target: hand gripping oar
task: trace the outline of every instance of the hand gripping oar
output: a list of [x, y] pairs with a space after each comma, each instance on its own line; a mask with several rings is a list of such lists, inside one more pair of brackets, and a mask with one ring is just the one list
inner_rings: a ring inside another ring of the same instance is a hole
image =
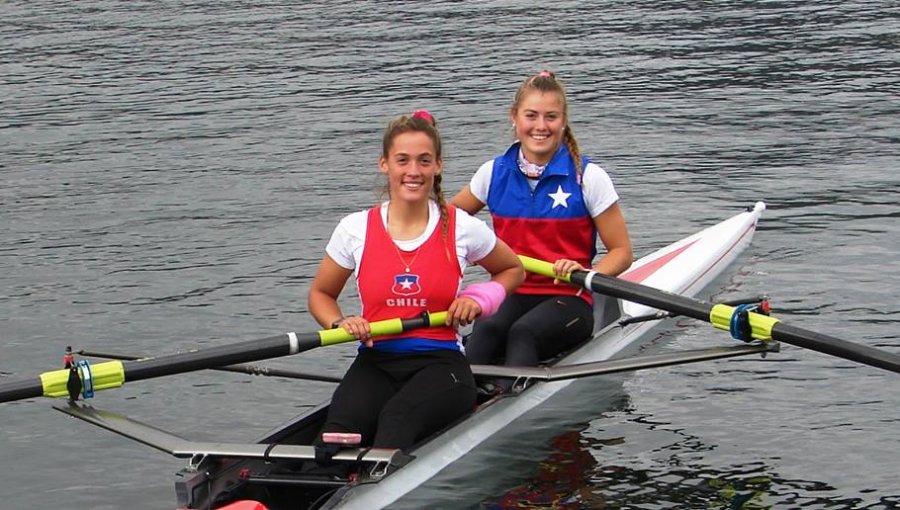
[[[229, 365], [291, 355], [319, 347], [354, 341], [354, 337], [341, 328], [307, 333], [290, 333], [254, 340], [162, 356], [131, 361], [110, 361], [89, 366], [93, 391], [118, 387], [128, 382]], [[0, 383], [0, 403], [43, 396], [52, 397], [68, 396], [67, 385], [69, 370], [64, 369], [42, 373], [39, 377]], [[392, 319], [370, 323], [373, 337], [393, 335], [414, 329], [444, 325], [447, 316], [445, 312], [437, 312], [410, 319]]]
[[[738, 308], [723, 304], [713, 304], [659, 290], [651, 287], [590, 271], [574, 271], [567, 277], [557, 277], [553, 272], [552, 263], [520, 255], [519, 257], [527, 271], [562, 280], [589, 290], [711, 323], [716, 328], [730, 331], [732, 319]], [[774, 340], [894, 372], [900, 374], [900, 355], [785, 324], [778, 319], [754, 312], [747, 312], [752, 338], [760, 340]]]

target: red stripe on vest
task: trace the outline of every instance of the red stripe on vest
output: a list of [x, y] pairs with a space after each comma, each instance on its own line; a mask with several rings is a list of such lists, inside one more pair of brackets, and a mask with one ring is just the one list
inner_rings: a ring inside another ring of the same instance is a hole
[[[371, 209], [368, 214], [366, 237], [357, 277], [357, 284], [362, 303], [363, 317], [371, 322], [394, 318], [414, 318], [425, 312], [439, 312], [447, 309], [456, 297], [462, 275], [456, 252], [455, 231], [455, 208], [448, 206], [447, 231], [445, 239], [442, 234], [442, 226], [440, 222], [432, 234], [417, 250], [406, 252], [398, 248], [386, 230], [379, 205]], [[458, 340], [455, 328], [443, 326], [416, 330], [387, 338], [376, 338], [375, 341], [411, 337], [453, 341]], [[410, 262], [410, 272], [405, 270]]]
[[[552, 262], [562, 258], [574, 260], [586, 268], [591, 268], [590, 247], [595, 238], [592, 220], [586, 217], [566, 219], [553, 219], [511, 218], [494, 215], [492, 219], [497, 236], [505, 241], [518, 254]], [[531, 273], [526, 273], [526, 279], [515, 292], [521, 294], [558, 295], [577, 295], [590, 304], [593, 302], [591, 293], [564, 283], [554, 284], [553, 279]]]

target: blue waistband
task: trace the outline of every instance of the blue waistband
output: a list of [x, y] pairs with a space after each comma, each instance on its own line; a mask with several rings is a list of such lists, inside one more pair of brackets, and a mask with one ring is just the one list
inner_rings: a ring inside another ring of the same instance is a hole
[[[438, 350], [444, 350], [461, 351], [459, 341], [445, 341], [422, 338], [408, 337], [406, 338], [386, 339], [374, 342], [374, 349], [384, 352], [401, 353], [418, 352]], [[368, 349], [364, 344], [360, 344], [359, 350]]]

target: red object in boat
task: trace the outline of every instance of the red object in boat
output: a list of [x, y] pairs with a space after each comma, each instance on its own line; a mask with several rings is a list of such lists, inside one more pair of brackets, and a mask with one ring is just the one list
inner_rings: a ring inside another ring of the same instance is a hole
[[231, 503], [225, 506], [219, 508], [218, 510], [270, 510], [267, 506], [257, 501], [249, 500], [240, 500]]

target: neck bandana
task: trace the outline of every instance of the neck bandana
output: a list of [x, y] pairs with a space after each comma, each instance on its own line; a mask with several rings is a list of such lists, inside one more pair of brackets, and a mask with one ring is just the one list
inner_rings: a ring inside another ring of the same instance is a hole
[[537, 165], [528, 161], [525, 157], [521, 149], [520, 150], [518, 156], [518, 165], [521, 172], [529, 179], [539, 179], [547, 165]]

